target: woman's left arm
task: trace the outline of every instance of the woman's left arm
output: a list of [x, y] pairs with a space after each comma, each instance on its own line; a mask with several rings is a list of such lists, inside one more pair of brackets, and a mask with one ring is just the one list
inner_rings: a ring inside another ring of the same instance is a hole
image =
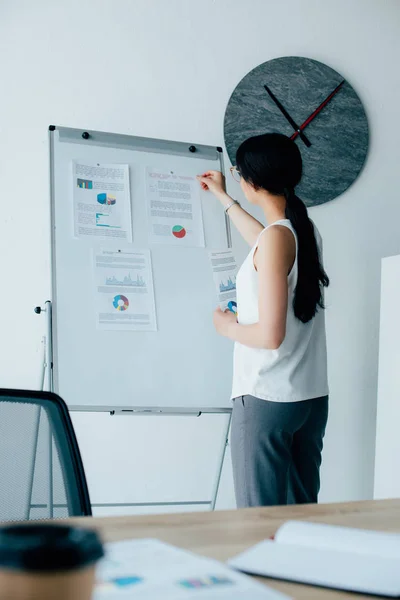
[[236, 318], [232, 313], [225, 313], [218, 309], [214, 314], [214, 323], [218, 333], [246, 346], [256, 348], [273, 350], [279, 348], [285, 338], [288, 298], [288, 274], [294, 262], [295, 250], [295, 242], [292, 234], [286, 227], [274, 226], [269, 229], [261, 238], [255, 257], [255, 263], [259, 278], [259, 320], [256, 324], [244, 325], [237, 323]]

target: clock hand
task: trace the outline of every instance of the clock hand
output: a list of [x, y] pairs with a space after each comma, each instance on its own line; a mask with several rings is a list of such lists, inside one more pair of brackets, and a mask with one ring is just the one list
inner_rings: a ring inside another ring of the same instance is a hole
[[341, 88], [345, 82], [344, 79], [327, 97], [314, 111], [298, 129], [291, 137], [292, 141], [296, 139], [298, 135], [302, 135], [301, 133], [309, 124], [322, 110], [330, 101], [336, 94]]
[[311, 144], [307, 137], [302, 133], [301, 129], [292, 118], [288, 113], [281, 103], [272, 92], [266, 84], [264, 87], [267, 92], [276, 105], [296, 132], [295, 137], [299, 136], [308, 148]]

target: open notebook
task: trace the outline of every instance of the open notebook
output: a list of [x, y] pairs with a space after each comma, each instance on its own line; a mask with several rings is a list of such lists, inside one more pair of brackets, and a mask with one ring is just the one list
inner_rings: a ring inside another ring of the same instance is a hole
[[274, 540], [265, 540], [228, 562], [230, 566], [247, 573], [321, 586], [389, 597], [400, 597], [400, 535], [332, 526], [320, 524], [291, 521], [283, 525], [278, 531]]

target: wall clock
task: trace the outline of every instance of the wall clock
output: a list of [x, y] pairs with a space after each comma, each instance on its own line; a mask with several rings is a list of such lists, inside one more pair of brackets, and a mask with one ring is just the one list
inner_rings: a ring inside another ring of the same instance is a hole
[[268, 61], [258, 66], [246, 75], [236, 87], [227, 105], [224, 122], [224, 134], [227, 151], [231, 162], [235, 164], [236, 151], [241, 142], [249, 137], [269, 132], [280, 132], [294, 138], [300, 149], [303, 160], [303, 178], [296, 192], [308, 206], [323, 204], [342, 194], [356, 179], [365, 162], [368, 146], [368, 123], [362, 103], [353, 88], [338, 72], [318, 61], [302, 57], [283, 57]]

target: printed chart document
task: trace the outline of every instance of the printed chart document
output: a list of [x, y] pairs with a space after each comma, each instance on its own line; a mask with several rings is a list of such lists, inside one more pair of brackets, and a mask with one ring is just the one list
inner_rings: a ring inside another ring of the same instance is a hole
[[232, 250], [225, 250], [223, 251], [216, 251], [210, 252], [210, 257], [214, 281], [216, 287], [220, 308], [224, 311], [228, 309], [237, 314], [236, 289], [236, 285], [237, 265]]
[[111, 330], [157, 331], [151, 259], [150, 251], [146, 249], [118, 250], [102, 249], [94, 252], [94, 268], [96, 291], [96, 308], [97, 328]]
[[172, 172], [163, 172], [147, 167], [146, 172], [147, 195], [149, 226], [149, 243], [199, 247], [204, 247], [204, 233], [199, 183], [193, 176]]
[[120, 164], [85, 164], [73, 160], [73, 191], [74, 213], [74, 233], [76, 237], [83, 238], [91, 237], [123, 240], [127, 242], [132, 242], [131, 204], [129, 178], [129, 166]]
[[199, 598], [210, 600], [224, 599], [229, 600], [289, 600], [287, 597], [240, 574], [215, 561], [206, 559], [155, 540], [143, 539], [115, 543], [106, 545], [106, 555], [99, 565], [97, 572], [97, 583], [93, 600], [145, 599], [152, 600], [188, 600]]
[[390, 533], [348, 528], [314, 523], [290, 521], [279, 528], [274, 541], [268, 540], [262, 542], [229, 561], [230, 566], [247, 573], [355, 592], [391, 597], [400, 597], [400, 572], [399, 568], [400, 550], [400, 535]]

